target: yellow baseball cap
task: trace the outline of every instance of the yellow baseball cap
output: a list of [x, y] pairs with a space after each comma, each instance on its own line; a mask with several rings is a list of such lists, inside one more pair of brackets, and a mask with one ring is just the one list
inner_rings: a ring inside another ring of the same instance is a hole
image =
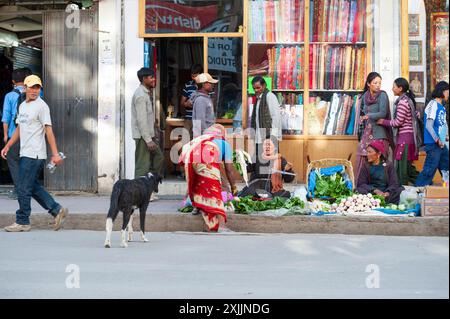
[[24, 81], [24, 85], [27, 87], [32, 87], [36, 85], [40, 85], [42, 88], [42, 82], [40, 78], [38, 76], [34, 75], [29, 75], [31, 76], [27, 76]]
[[211, 75], [208, 73], [200, 73], [195, 79], [196, 83], [200, 84], [201, 83], [205, 83], [207, 82], [212, 83], [214, 84], [220, 82], [217, 80], [213, 79]]

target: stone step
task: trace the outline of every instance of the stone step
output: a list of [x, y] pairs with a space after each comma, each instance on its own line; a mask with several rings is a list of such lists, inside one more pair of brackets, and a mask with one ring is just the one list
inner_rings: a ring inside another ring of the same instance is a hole
[[[394, 236], [449, 236], [449, 217], [383, 217], [313, 216], [289, 216], [281, 217], [255, 216], [235, 214], [228, 214], [227, 226], [238, 234], [259, 233], [298, 233], [321, 234], [375, 235]], [[147, 214], [146, 222], [146, 232], [175, 232], [179, 231], [194, 232], [202, 232], [206, 228], [202, 216], [183, 213], [154, 212]], [[106, 212], [91, 212], [89, 213], [76, 213], [70, 214], [65, 223], [64, 228], [68, 230], [80, 230], [105, 231]], [[48, 213], [32, 213], [31, 218], [32, 229], [52, 229], [51, 223], [53, 219]], [[0, 227], [2, 228], [13, 223], [15, 219], [14, 214], [1, 213], [0, 218]], [[123, 216], [119, 215], [114, 226], [114, 230], [120, 230]], [[139, 230], [139, 217], [135, 216], [133, 224], [134, 230]]]

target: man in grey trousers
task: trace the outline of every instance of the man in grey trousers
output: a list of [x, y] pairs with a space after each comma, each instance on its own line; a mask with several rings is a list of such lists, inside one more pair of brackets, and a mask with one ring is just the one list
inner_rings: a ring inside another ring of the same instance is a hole
[[146, 175], [149, 172], [162, 174], [162, 169], [164, 157], [159, 146], [159, 128], [156, 119], [156, 112], [152, 96], [152, 91], [156, 84], [156, 78], [153, 70], [149, 68], [142, 68], [136, 73], [141, 83], [135, 92], [132, 99], [131, 112], [132, 136], [136, 143], [135, 160], [135, 178]]

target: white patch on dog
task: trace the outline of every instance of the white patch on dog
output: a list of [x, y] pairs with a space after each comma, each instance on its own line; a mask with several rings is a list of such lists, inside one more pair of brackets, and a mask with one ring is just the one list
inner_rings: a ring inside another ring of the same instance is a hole
[[128, 238], [128, 240], [130, 243], [133, 239], [133, 224], [132, 226], [133, 220], [133, 215], [131, 215], [129, 221], [129, 222], [127, 226]]
[[148, 242], [148, 240], [143, 232], [141, 230], [140, 234], [141, 232], [141, 238], [143, 242]]
[[113, 222], [111, 218], [107, 218], [106, 223], [106, 233], [105, 248], [110, 248], [111, 246], [111, 235], [113, 227]]
[[127, 233], [126, 229], [121, 231], [121, 247], [126, 248], [128, 247], [127, 240]]

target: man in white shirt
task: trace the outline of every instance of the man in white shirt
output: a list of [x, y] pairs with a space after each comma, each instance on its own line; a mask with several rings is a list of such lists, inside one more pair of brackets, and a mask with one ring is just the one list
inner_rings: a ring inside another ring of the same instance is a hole
[[6, 232], [25, 232], [30, 230], [31, 198], [32, 197], [55, 218], [54, 230], [58, 230], [62, 227], [64, 220], [68, 213], [67, 209], [58, 204], [39, 182], [39, 175], [44, 166], [47, 155], [45, 136], [46, 136], [52, 153], [51, 157], [51, 161], [57, 165], [61, 164], [63, 160], [60, 156], [57, 148], [56, 141], [52, 128], [49, 106], [39, 97], [42, 84], [40, 78], [35, 75], [29, 75], [24, 81], [26, 96], [26, 100], [18, 107], [17, 128], [11, 138], [1, 152], [1, 156], [6, 159], [9, 149], [20, 139], [20, 152], [19, 179], [17, 187], [19, 208], [16, 212], [16, 222], [10, 226], [4, 228]]

